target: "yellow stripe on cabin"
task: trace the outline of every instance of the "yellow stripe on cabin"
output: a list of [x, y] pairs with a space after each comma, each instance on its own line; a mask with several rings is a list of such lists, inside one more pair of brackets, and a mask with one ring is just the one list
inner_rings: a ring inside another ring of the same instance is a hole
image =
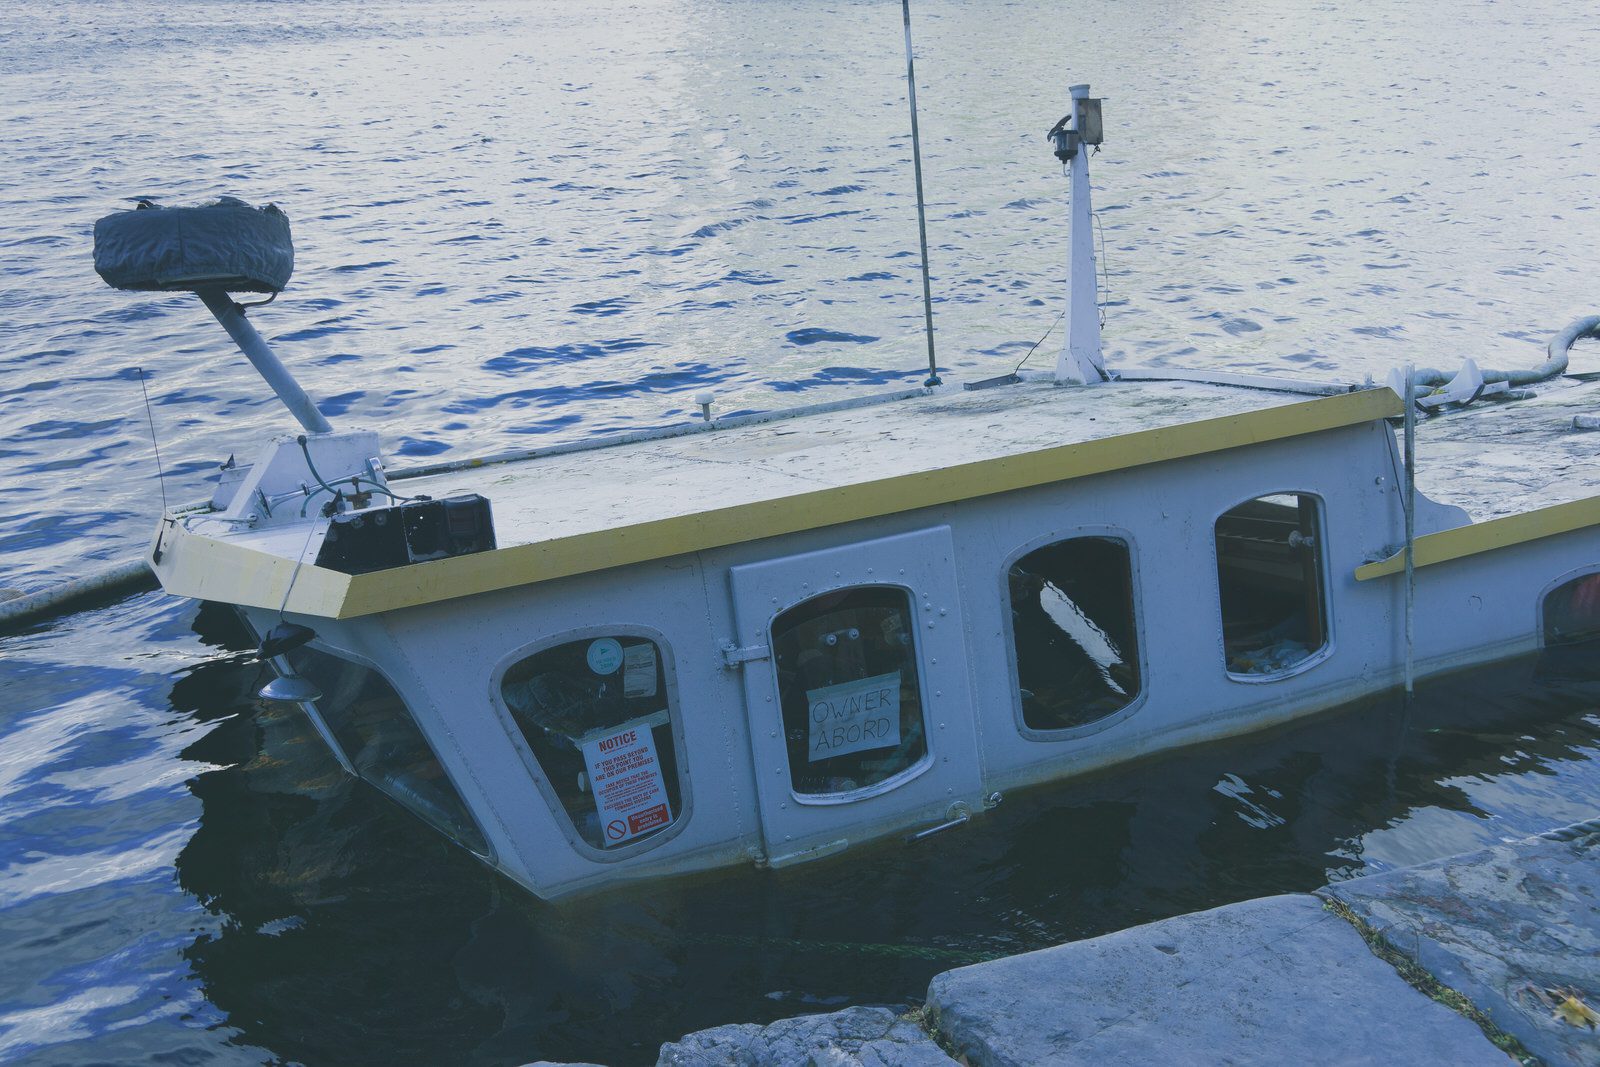
[[[1420, 568], [1600, 525], [1600, 496], [1549, 506], [1532, 511], [1501, 517], [1417, 537], [1414, 543], [1414, 567]], [[1404, 550], [1382, 560], [1363, 564], [1354, 571], [1359, 582], [1404, 572]]]

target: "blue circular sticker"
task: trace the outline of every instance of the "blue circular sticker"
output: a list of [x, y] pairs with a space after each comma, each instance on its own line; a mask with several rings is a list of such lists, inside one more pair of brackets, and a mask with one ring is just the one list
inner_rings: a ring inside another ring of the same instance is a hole
[[587, 651], [587, 662], [591, 670], [600, 675], [607, 675], [615, 672], [623, 663], [623, 651], [619, 642], [610, 638], [602, 638], [591, 643]]

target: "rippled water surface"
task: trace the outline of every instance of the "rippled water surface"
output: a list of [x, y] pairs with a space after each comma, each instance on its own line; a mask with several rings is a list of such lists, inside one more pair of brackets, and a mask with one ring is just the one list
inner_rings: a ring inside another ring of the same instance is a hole
[[[289, 292], [253, 317], [338, 426], [373, 426], [399, 456], [459, 455], [681, 421], [708, 387], [724, 412], [772, 407], [919, 380], [923, 346], [898, 4], [869, 2], [421, 3], [12, 0], [0, 8], [0, 585], [27, 588], [139, 550], [160, 505], [138, 372], [144, 368], [172, 501], [198, 496], [214, 466], [287, 420], [193, 298], [112, 293], [91, 272], [92, 220], [137, 195], [182, 202], [222, 192], [283, 205], [294, 221], [299, 268]], [[1598, 693], [1515, 666], [1428, 688], [1410, 713], [1385, 701], [1273, 735], [1012, 799], [983, 826], [912, 852], [890, 845], [781, 875], [743, 871], [552, 909], [490, 874], [335, 767], [298, 720], [255, 706], [255, 677], [226, 618], [151, 594], [0, 641], [0, 1055], [43, 1062], [519, 1062], [542, 1057], [647, 1061], [659, 1041], [700, 1026], [919, 997], [929, 975], [957, 963], [1438, 855], [1592, 816], [1600, 801]], [[962, 377], [1006, 371], [1050, 325], [1064, 296], [1064, 181], [1041, 138], [1076, 80], [1107, 96], [1107, 145], [1092, 163], [1106, 246], [1109, 360], [1359, 378], [1401, 363], [1535, 363], [1547, 333], [1598, 303], [1600, 23], [1582, 3], [917, 2], [918, 67], [940, 363]]]

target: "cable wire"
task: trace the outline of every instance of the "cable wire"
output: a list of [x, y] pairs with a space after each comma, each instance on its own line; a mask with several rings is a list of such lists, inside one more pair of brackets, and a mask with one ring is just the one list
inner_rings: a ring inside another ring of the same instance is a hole
[[145, 373], [142, 367], [136, 368], [146, 409], [156, 463], [162, 504], [162, 513], [164, 517], [168, 508], [164, 485], [164, 476], [153, 418], [153, 414], [145, 382]]
[[1011, 372], [1014, 377], [1026, 362], [1030, 359], [1035, 350], [1044, 342], [1066, 314], [1066, 309], [1064, 308], [1041, 337], [1028, 351], [1023, 358]]

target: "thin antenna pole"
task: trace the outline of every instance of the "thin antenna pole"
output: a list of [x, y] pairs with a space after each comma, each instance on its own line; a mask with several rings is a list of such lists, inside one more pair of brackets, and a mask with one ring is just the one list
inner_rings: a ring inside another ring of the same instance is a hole
[[166, 516], [167, 508], [164, 486], [164, 477], [152, 411], [145, 382], [145, 373], [141, 366], [135, 369], [138, 374], [152, 438], [152, 442], [156, 463], [162, 503], [162, 515]]
[[1416, 374], [1413, 366], [1408, 364], [1405, 373], [1403, 436], [1404, 466], [1403, 510], [1404, 516], [1404, 625], [1405, 629], [1404, 692], [1408, 698], [1414, 693], [1415, 539], [1415, 480]]
[[902, 0], [907, 66], [908, 93], [913, 145], [915, 178], [921, 254], [921, 263], [928, 358], [929, 376], [924, 384], [930, 387], [942, 384], [936, 369], [934, 330], [933, 323], [924, 194], [915, 83], [909, 0]]

